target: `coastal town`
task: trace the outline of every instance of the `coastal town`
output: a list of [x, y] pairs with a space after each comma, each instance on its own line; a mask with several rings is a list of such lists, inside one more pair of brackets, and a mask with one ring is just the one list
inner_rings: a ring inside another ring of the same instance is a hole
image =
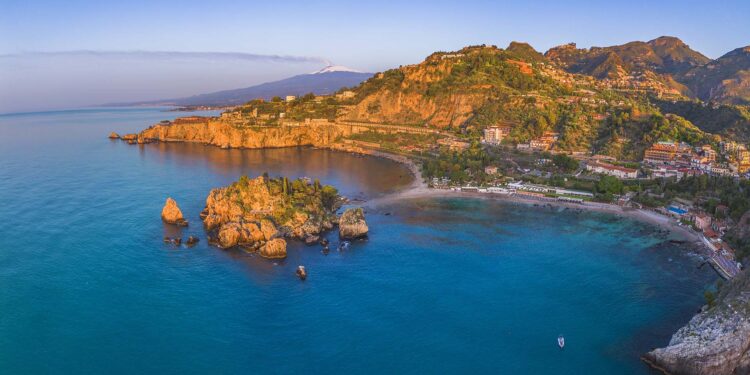
[[[624, 210], [640, 210], [659, 217], [662, 222], [677, 226], [693, 234], [705, 245], [707, 260], [723, 278], [730, 279], [736, 276], [742, 268], [735, 251], [723, 238], [735, 223], [730, 217], [728, 206], [721, 204], [715, 205], [712, 211], [705, 209], [700, 202], [677, 198], [661, 206], [648, 208], [634, 198], [635, 192], [616, 193], [611, 201], [598, 199], [596, 191], [579, 190], [533, 182], [541, 179], [526, 179], [528, 175], [545, 176], [545, 172], [518, 167], [515, 171], [509, 169], [506, 177], [500, 174], [501, 166], [489, 165], [484, 168], [484, 174], [495, 177], [492, 183], [479, 184], [472, 181], [462, 184], [453, 183], [449, 177], [433, 177], [429, 182], [430, 187], [449, 191], [510, 197], [543, 203], [570, 204], [600, 208], [608, 206], [618, 206]], [[504, 141], [511, 131], [510, 125], [489, 126], [484, 130], [481, 142], [485, 150], [495, 148], [515, 148], [516, 152], [540, 155], [536, 160], [537, 165], [550, 164], [549, 155], [561, 154], [577, 161], [579, 167], [569, 175], [571, 179], [595, 179], [608, 176], [630, 184], [658, 180], [671, 180], [678, 181], [684, 178], [702, 176], [747, 179], [750, 168], [750, 154], [745, 145], [734, 142], [721, 142], [716, 146], [709, 144], [691, 145], [684, 142], [668, 141], [658, 141], [645, 150], [643, 160], [639, 162], [624, 162], [605, 155], [588, 155], [581, 153], [556, 152], [554, 146], [559, 134], [549, 132], [524, 144], [508, 145]]]

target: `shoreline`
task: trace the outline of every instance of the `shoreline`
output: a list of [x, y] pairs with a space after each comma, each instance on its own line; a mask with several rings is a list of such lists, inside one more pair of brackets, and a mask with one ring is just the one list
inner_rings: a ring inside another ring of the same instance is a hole
[[578, 209], [593, 212], [607, 213], [654, 225], [668, 230], [689, 242], [702, 243], [701, 234], [686, 227], [678, 225], [673, 219], [651, 211], [642, 209], [624, 209], [619, 206], [605, 203], [591, 202], [580, 204], [557, 201], [541, 201], [516, 195], [507, 195], [487, 193], [459, 192], [424, 187], [426, 188], [409, 189], [365, 202], [365, 206], [374, 207], [405, 199], [434, 198], [462, 198], [494, 200], [527, 205], [547, 205], [572, 209]]
[[[358, 155], [363, 155], [386, 159], [406, 166], [414, 179], [408, 187], [387, 195], [362, 202], [361, 206], [371, 208], [405, 199], [456, 197], [479, 199], [494, 199], [514, 203], [530, 205], [537, 204], [548, 204], [554, 206], [598, 212], [607, 213], [643, 222], [663, 228], [689, 242], [700, 243], [702, 249], [706, 250], [702, 243], [701, 234], [678, 224], [669, 217], [645, 209], [624, 209], [619, 206], [605, 203], [593, 202], [588, 202], [581, 204], [557, 201], [541, 201], [516, 195], [509, 195], [486, 193], [460, 192], [448, 190], [431, 188], [424, 182], [419, 165], [414, 161], [406, 156], [381, 150], [352, 150], [345, 147], [338, 147], [334, 145], [323, 147], [310, 145], [306, 147], [324, 149]], [[203, 143], [208, 146], [221, 147], [203, 142], [193, 141], [199, 143]], [[173, 141], [174, 142], [191, 142], [185, 140]]]
[[701, 249], [706, 250], [702, 240], [701, 234], [687, 227], [679, 225], [671, 218], [649, 210], [633, 208], [628, 209], [612, 204], [596, 202], [588, 202], [581, 204], [557, 201], [541, 201], [512, 194], [507, 195], [488, 193], [458, 192], [449, 190], [429, 188], [423, 180], [419, 166], [413, 161], [404, 156], [389, 153], [381, 151], [373, 151], [367, 155], [385, 158], [405, 165], [411, 171], [415, 181], [408, 187], [400, 191], [367, 201], [362, 205], [370, 208], [404, 199], [435, 198], [457, 197], [477, 199], [489, 199], [521, 204], [531, 205], [535, 204], [544, 205], [548, 204], [553, 206], [584, 210], [594, 212], [606, 213], [635, 220], [662, 228], [688, 242], [699, 244]]

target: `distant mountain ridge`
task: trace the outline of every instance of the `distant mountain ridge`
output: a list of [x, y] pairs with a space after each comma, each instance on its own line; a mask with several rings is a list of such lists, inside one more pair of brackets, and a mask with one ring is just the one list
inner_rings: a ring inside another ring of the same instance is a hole
[[341, 66], [328, 66], [313, 73], [299, 75], [277, 81], [269, 82], [245, 88], [226, 90], [180, 98], [132, 103], [124, 103], [119, 105], [165, 105], [188, 106], [228, 106], [242, 104], [254, 99], [262, 99], [269, 100], [275, 96], [283, 97], [289, 95], [300, 96], [311, 92], [317, 95], [326, 95], [334, 93], [344, 87], [356, 86], [371, 77], [373, 73], [365, 73]]
[[675, 37], [663, 36], [646, 42], [636, 41], [608, 47], [592, 47], [588, 49], [579, 49], [572, 43], [551, 48], [544, 54], [549, 60], [571, 73], [589, 75], [599, 79], [617, 80], [632, 75], [652, 74], [651, 78], [690, 97], [726, 104], [750, 104], [750, 46], [736, 49], [713, 61]]
[[750, 46], [738, 48], [704, 65], [691, 70], [684, 75], [680, 77], [697, 97], [703, 100], [711, 100], [728, 104], [750, 104]]

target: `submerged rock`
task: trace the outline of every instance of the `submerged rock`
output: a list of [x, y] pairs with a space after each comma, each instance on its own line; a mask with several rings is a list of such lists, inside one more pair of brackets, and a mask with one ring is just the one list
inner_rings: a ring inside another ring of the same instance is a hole
[[269, 241], [264, 245], [260, 248], [259, 255], [266, 258], [274, 259], [281, 258], [285, 258], [287, 254], [286, 247], [286, 241], [280, 238], [276, 238]]
[[182, 242], [180, 237], [164, 237], [164, 241], [165, 243], [169, 243], [174, 245], [179, 246], [181, 243]]
[[312, 245], [316, 244], [319, 240], [319, 236], [315, 235], [307, 235], [304, 239], [305, 244], [308, 245]]
[[363, 208], [350, 208], [345, 211], [339, 219], [339, 236], [344, 239], [354, 239], [367, 236], [369, 229], [365, 220]]
[[307, 276], [306, 270], [304, 266], [301, 265], [297, 267], [296, 274], [301, 280], [305, 280]]
[[163, 208], [161, 215], [162, 220], [167, 223], [172, 224], [183, 226], [187, 226], [187, 222], [184, 218], [182, 213], [175, 200], [170, 197], [168, 197]]
[[191, 235], [192, 236], [189, 236], [186, 242], [186, 245], [189, 246], [193, 246], [199, 242], [199, 238]]

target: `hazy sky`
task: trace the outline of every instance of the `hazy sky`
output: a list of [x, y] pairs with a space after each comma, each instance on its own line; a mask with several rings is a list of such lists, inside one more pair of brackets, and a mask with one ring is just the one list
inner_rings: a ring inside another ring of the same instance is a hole
[[713, 58], [750, 43], [750, 1], [598, 1], [558, 1], [553, 4], [537, 1], [369, 1], [229, 1], [225, 0], [199, 1], [29, 1], [0, 0], [0, 112], [67, 108], [108, 102], [160, 99], [247, 86], [322, 68], [325, 60], [364, 71], [376, 71], [418, 62], [436, 50], [456, 50], [466, 45], [487, 43], [505, 47], [511, 40], [527, 41], [541, 52], [560, 43], [575, 42], [581, 47], [603, 46], [670, 35], [678, 37], [697, 50]]

